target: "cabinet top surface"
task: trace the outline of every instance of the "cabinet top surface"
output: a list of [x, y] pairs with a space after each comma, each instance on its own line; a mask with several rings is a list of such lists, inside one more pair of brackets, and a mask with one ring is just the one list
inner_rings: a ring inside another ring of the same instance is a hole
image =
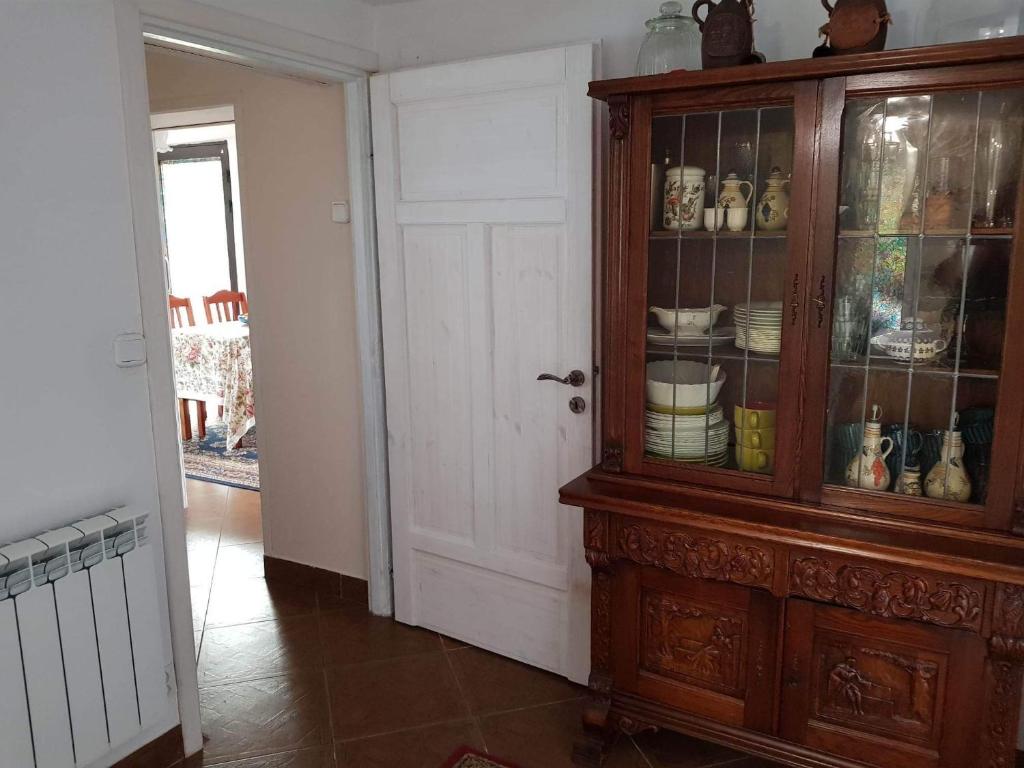
[[785, 81], [803, 80], [885, 72], [909, 69], [995, 62], [1024, 57], [1024, 35], [1004, 38], [858, 54], [806, 59], [694, 71], [680, 70], [660, 75], [630, 77], [595, 81], [590, 84], [589, 96], [606, 101], [617, 96], [654, 94], [662, 92]]

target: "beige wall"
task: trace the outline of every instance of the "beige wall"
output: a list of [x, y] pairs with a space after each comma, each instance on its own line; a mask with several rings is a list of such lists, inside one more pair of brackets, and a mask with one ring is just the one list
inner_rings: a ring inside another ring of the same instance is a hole
[[344, 96], [342, 87], [262, 74], [241, 66], [151, 47], [146, 51], [151, 111], [162, 112], [231, 104], [235, 109], [245, 253], [252, 333], [266, 554], [363, 578], [367, 576], [358, 356], [354, 300], [351, 226], [331, 222], [331, 202], [350, 199], [346, 163]]

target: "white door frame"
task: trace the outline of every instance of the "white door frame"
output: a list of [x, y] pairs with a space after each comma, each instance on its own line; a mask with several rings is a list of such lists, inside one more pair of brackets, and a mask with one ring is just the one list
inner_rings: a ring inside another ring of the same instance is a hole
[[182, 457], [179, 451], [170, 334], [167, 318], [165, 277], [161, 252], [145, 60], [144, 37], [217, 58], [345, 86], [348, 153], [356, 283], [356, 304], [364, 419], [363, 432], [368, 532], [370, 606], [375, 614], [391, 614], [392, 606], [390, 527], [379, 300], [369, 121], [368, 74], [376, 69], [376, 55], [354, 47], [222, 11], [187, 0], [114, 0], [130, 187], [143, 328], [147, 341], [147, 373], [155, 448], [173, 652], [185, 754], [200, 751], [202, 742], [185, 536]]

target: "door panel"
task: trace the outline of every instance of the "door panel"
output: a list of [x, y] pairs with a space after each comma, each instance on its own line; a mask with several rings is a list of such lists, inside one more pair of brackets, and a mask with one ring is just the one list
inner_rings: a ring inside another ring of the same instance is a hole
[[[593, 108], [585, 95], [594, 57], [591, 45], [380, 75], [372, 83], [385, 371], [387, 393], [396, 617], [584, 681], [588, 670], [589, 575], [582, 558], [581, 512], [557, 504], [557, 489], [592, 464], [591, 145]], [[573, 368], [585, 372], [587, 381], [578, 388], [536, 379], [540, 373], [568, 374]], [[568, 401], [575, 396], [587, 403], [583, 413], [571, 412]]]
[[730, 584], [688, 579], [652, 568], [622, 563], [615, 599], [622, 608], [616, 615], [635, 618], [619, 622], [615, 627], [615, 646], [626, 650], [617, 656], [615, 687], [691, 713], [709, 717], [723, 723], [766, 731], [771, 730], [775, 645], [778, 623], [778, 602], [767, 593]]
[[781, 737], [835, 754], [895, 768], [909, 764], [952, 768], [969, 764], [969, 751], [978, 730], [972, 727], [973, 709], [964, 706], [983, 679], [985, 644], [978, 636], [957, 630], [947, 630], [908, 622], [877, 619], [849, 610], [791, 599], [787, 606], [784, 683], [783, 688]]

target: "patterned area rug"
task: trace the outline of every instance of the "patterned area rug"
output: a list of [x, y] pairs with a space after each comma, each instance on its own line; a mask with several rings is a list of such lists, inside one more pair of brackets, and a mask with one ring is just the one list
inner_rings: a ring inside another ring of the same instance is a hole
[[186, 477], [246, 489], [259, 490], [258, 458], [255, 426], [242, 438], [241, 447], [226, 455], [225, 425], [221, 423], [208, 425], [206, 437], [200, 441], [195, 431], [193, 440], [183, 443], [183, 458]]
[[456, 751], [444, 764], [441, 768], [519, 768], [513, 764], [496, 760], [484, 754], [473, 749], [464, 747]]

